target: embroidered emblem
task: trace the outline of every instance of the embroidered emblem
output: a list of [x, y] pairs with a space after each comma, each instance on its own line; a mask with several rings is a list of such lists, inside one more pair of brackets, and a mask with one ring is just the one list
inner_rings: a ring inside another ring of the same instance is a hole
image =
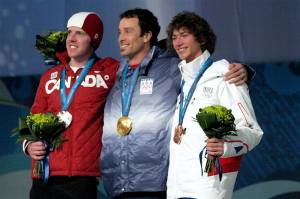
[[143, 95], [152, 94], [153, 90], [153, 79], [149, 78], [145, 78], [147, 79], [141, 79], [140, 86], [140, 95]]
[[52, 73], [51, 74], [50, 79], [54, 79], [57, 78], [58, 72], [57, 71]]
[[212, 96], [213, 90], [213, 88], [211, 87], [203, 87], [203, 96], [208, 98]]

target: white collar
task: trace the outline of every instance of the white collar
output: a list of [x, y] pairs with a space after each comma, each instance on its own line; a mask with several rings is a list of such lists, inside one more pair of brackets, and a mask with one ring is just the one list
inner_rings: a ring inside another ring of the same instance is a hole
[[206, 49], [202, 54], [192, 61], [188, 63], [184, 60], [181, 61], [178, 66], [181, 72], [183, 78], [185, 82], [195, 81], [194, 80], [200, 68], [205, 61], [210, 57], [210, 54]]
[[78, 69], [83, 68], [85, 67], [83, 66], [78, 66], [80, 67], [71, 66], [70, 64], [70, 67], [74, 73], [76, 73]]

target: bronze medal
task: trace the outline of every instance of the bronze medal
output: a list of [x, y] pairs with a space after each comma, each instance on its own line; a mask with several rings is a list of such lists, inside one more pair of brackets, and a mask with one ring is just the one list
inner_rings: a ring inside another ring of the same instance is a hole
[[130, 132], [131, 131], [133, 122], [132, 121], [129, 117], [125, 116], [122, 116], [122, 117], [118, 119], [117, 126], [117, 131], [120, 136], [127, 136]]
[[183, 125], [179, 125], [175, 128], [175, 132], [173, 140], [176, 144], [180, 144], [181, 142], [182, 137], [185, 133], [185, 131], [186, 129], [181, 126]]

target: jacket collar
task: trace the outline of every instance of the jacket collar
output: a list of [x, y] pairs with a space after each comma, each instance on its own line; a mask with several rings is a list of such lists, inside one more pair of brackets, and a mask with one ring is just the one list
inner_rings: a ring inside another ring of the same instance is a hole
[[[151, 67], [151, 62], [159, 55], [161, 50], [158, 47], [154, 46], [153, 46], [144, 58], [141, 63], [139, 67], [139, 75], [146, 75], [148, 72], [150, 65]], [[125, 58], [121, 60], [120, 69], [119, 73], [120, 71], [122, 74], [122, 72], [125, 67], [129, 62], [128, 58]]]
[[195, 78], [200, 68], [205, 61], [210, 57], [210, 53], [206, 50], [201, 55], [192, 61], [188, 63], [184, 60], [180, 62], [178, 66], [181, 72], [183, 78], [186, 82], [193, 81], [194, 81]]
[[[56, 55], [58, 59], [61, 63], [62, 65], [66, 67], [67, 70], [71, 70], [73, 71], [70, 66], [69, 64], [70, 60], [70, 56], [69, 58], [67, 51], [63, 51], [65, 52], [57, 52]], [[94, 56], [97, 61], [99, 59], [95, 53], [91, 56]], [[92, 69], [93, 68], [89, 69], [92, 70]]]

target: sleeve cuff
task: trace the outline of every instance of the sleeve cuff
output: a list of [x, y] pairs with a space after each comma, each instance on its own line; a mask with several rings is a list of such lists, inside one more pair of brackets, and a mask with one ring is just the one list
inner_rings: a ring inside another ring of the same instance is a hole
[[24, 140], [22, 144], [23, 153], [27, 156], [28, 156], [30, 155], [26, 152], [28, 151], [26, 150], [29, 144], [33, 142], [31, 141]]
[[233, 148], [231, 144], [227, 142], [224, 142], [224, 151], [222, 157], [228, 157], [232, 156], [232, 154]]

